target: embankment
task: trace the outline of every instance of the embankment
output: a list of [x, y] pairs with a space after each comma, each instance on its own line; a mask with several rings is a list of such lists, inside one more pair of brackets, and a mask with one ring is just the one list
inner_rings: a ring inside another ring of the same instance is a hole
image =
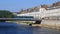
[[60, 20], [42, 20], [41, 24], [40, 25], [40, 26], [45, 27], [53, 28], [60, 29]]

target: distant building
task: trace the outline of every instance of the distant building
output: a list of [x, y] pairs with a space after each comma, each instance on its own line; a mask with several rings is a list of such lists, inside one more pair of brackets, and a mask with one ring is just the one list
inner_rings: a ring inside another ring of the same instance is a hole
[[45, 4], [40, 6], [36, 6], [31, 8], [25, 9], [21, 9], [20, 13], [19, 11], [18, 14], [30, 13], [33, 12], [38, 12], [40, 8], [41, 6], [41, 8], [45, 8], [45, 9], [54, 7], [59, 6], [60, 6], [60, 2], [55, 2], [57, 3], [54, 3], [51, 5], [50, 6]]
[[53, 3], [52, 6], [60, 6], [60, 2], [55, 2], [57, 3]]

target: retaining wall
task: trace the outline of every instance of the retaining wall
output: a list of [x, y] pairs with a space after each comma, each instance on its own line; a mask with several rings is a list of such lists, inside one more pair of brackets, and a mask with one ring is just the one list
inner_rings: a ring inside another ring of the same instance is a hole
[[60, 29], [60, 20], [42, 20], [41, 24], [39, 24], [43, 27], [55, 28]]

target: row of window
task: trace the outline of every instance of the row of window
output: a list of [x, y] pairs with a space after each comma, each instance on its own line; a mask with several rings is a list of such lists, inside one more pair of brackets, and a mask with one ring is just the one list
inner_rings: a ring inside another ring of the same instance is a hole
[[58, 7], [54, 7], [46, 9], [47, 10], [59, 9], [60, 7], [60, 6], [56, 6]]

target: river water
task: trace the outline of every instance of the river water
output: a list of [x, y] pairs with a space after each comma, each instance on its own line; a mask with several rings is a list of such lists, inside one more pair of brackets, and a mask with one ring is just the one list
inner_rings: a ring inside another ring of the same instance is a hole
[[[2, 26], [0, 25], [0, 34], [60, 34], [60, 30], [58, 29], [45, 28], [45, 27], [33, 27], [33, 26], [28, 26], [28, 25], [19, 25], [19, 26], [14, 26], [12, 25], [12, 26], [9, 26], [10, 25], [4, 24], [8, 26]], [[15, 23], [14, 25], [16, 25]], [[17, 25], [18, 25], [18, 24]]]

